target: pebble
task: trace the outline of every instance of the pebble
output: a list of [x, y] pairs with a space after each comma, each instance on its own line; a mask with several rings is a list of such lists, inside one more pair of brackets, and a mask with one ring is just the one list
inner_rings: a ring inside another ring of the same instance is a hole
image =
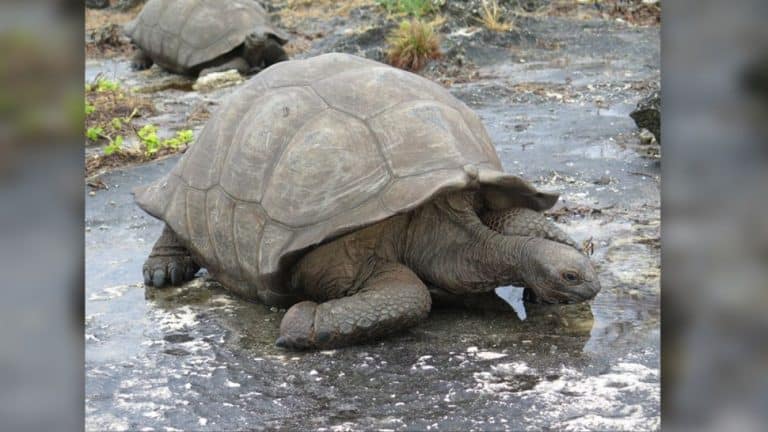
[[606, 185], [610, 184], [611, 180], [611, 178], [607, 176], [601, 176], [600, 178], [596, 179], [593, 183], [597, 185]]
[[235, 69], [221, 72], [217, 72], [211, 73], [199, 78], [193, 85], [192, 88], [197, 91], [204, 92], [213, 90], [238, 84], [243, 82], [243, 78]]
[[646, 129], [642, 129], [639, 135], [640, 140], [641, 144], [647, 145], [651, 144], [656, 141], [654, 136], [650, 131]]

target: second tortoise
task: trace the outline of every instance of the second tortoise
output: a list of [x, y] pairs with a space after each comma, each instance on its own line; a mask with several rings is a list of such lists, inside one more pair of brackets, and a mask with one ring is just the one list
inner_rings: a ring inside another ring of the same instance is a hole
[[288, 41], [288, 34], [271, 24], [267, 12], [254, 0], [149, 0], [136, 18], [126, 26], [125, 31], [138, 48], [131, 65], [138, 70], [149, 68], [154, 62], [172, 72], [188, 75], [203, 75], [213, 72], [236, 68], [241, 74], [254, 73], [277, 62], [287, 60], [287, 56], [282, 46]]

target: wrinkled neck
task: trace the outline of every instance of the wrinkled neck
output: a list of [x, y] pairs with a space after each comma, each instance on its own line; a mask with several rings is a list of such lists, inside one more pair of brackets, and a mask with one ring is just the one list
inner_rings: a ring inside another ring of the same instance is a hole
[[525, 264], [527, 244], [533, 237], [506, 236], [491, 229], [482, 222], [472, 206], [471, 200], [455, 196], [424, 207], [415, 212], [407, 228], [400, 261], [416, 272], [427, 283], [457, 294], [485, 292], [502, 285], [521, 284], [524, 280]]
[[482, 260], [480, 272], [489, 282], [494, 287], [506, 285], [514, 285], [523, 286], [525, 282], [525, 276], [527, 268], [526, 259], [529, 242], [534, 241], [534, 237], [524, 236], [508, 236], [489, 230], [488, 234], [484, 234], [485, 239], [480, 243], [479, 248], [481, 252]]

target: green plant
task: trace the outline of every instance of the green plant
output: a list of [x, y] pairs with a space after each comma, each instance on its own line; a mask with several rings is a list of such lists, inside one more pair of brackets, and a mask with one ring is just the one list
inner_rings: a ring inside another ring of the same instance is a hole
[[95, 112], [96, 109], [94, 105], [90, 104], [87, 102], [85, 102], [85, 114], [86, 116], [91, 114]]
[[377, 0], [377, 3], [389, 13], [392, 14], [402, 14], [419, 17], [438, 11], [445, 2], [444, 0]]
[[97, 77], [93, 82], [85, 85], [85, 92], [114, 92], [120, 89], [120, 86], [119, 82], [106, 79], [102, 77]]
[[157, 126], [149, 124], [141, 128], [137, 133], [141, 142], [144, 146], [144, 151], [146, 155], [151, 156], [158, 152], [161, 148], [170, 148], [175, 150], [189, 143], [193, 140], [193, 132], [190, 130], [183, 130], [177, 131], [174, 137], [160, 140], [157, 135]]
[[190, 130], [181, 130], [176, 133], [175, 137], [168, 139], [163, 140], [161, 144], [163, 148], [164, 147], [168, 147], [173, 149], [177, 149], [183, 145], [187, 144], [192, 141], [193, 136], [193, 132]]
[[104, 137], [104, 129], [101, 127], [91, 127], [86, 130], [86, 137], [90, 140], [94, 142], [95, 142], [100, 138]]
[[387, 38], [388, 48], [388, 59], [391, 64], [397, 67], [410, 70], [419, 70], [431, 59], [439, 58], [441, 55], [438, 37], [432, 25], [422, 21], [415, 19], [414, 20], [402, 22], [398, 28], [392, 31]]
[[144, 144], [145, 149], [145, 153], [150, 156], [157, 152], [160, 148], [160, 142], [157, 136], [157, 127], [151, 124], [147, 124], [140, 129], [137, 133], [141, 143]]
[[104, 148], [103, 153], [106, 155], [110, 155], [116, 152], [122, 151], [122, 146], [124, 138], [119, 134], [114, 140], [110, 140], [110, 143]]

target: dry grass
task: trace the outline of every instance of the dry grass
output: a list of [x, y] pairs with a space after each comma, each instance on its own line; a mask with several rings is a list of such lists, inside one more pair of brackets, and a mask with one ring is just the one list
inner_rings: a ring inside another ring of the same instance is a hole
[[[520, 8], [514, 11], [514, 15], [538, 17], [545, 16], [564, 16], [580, 20], [599, 19], [615, 19], [620, 18], [629, 23], [636, 25], [659, 25], [661, 18], [661, 8], [660, 3], [652, 4], [643, 3], [638, 0], [630, 2], [615, 0], [587, 0], [583, 1], [565, 0], [553, 0], [533, 11], [528, 12]], [[602, 6], [599, 10], [593, 6], [597, 2]]]
[[86, 40], [85, 49], [87, 57], [105, 57], [124, 56], [132, 53], [132, 47], [129, 40], [123, 33], [124, 25], [133, 19], [139, 12], [142, 8], [138, 7], [129, 11], [123, 12], [116, 11], [109, 9], [98, 10], [85, 8], [85, 28]]
[[416, 17], [423, 17], [430, 14], [438, 12], [440, 8], [440, 2], [432, 0], [377, 0], [377, 2], [388, 14], [395, 15], [406, 15]]
[[433, 26], [429, 23], [415, 19], [410, 21], [405, 21], [387, 37], [388, 49], [388, 62], [394, 66], [407, 70], [416, 71], [422, 68], [429, 60], [441, 57], [438, 34], [435, 31]]
[[336, 16], [347, 16], [351, 10], [361, 7], [375, 4], [375, 0], [349, 0], [345, 1], [325, 0], [288, 0], [286, 6], [277, 13], [279, 16], [283, 25], [289, 27], [295, 27], [309, 19], [315, 19], [328, 20]]
[[497, 0], [484, 0], [482, 3], [479, 21], [489, 30], [496, 32], [509, 32], [513, 27], [512, 23], [503, 21], [503, 10], [499, 5]]
[[126, 148], [119, 152], [116, 152], [109, 155], [95, 154], [86, 157], [85, 162], [85, 176], [89, 181], [89, 186], [91, 181], [98, 182], [97, 176], [103, 172], [113, 168], [119, 167], [131, 164], [145, 162], [148, 160], [140, 150], [130, 148]]
[[108, 155], [102, 154], [91, 154], [85, 158], [85, 177], [90, 186], [98, 189], [98, 176], [104, 172], [120, 167], [147, 162], [154, 160], [161, 159], [175, 154], [185, 152], [188, 147], [186, 146], [180, 149], [162, 148], [150, 156], [139, 148], [131, 147], [126, 147], [117, 152]]
[[142, 8], [138, 7], [128, 11], [122, 12], [110, 9], [95, 9], [85, 8], [85, 28], [86, 32], [98, 29], [111, 24], [116, 24], [123, 25], [130, 21], [137, 16], [141, 9]]

